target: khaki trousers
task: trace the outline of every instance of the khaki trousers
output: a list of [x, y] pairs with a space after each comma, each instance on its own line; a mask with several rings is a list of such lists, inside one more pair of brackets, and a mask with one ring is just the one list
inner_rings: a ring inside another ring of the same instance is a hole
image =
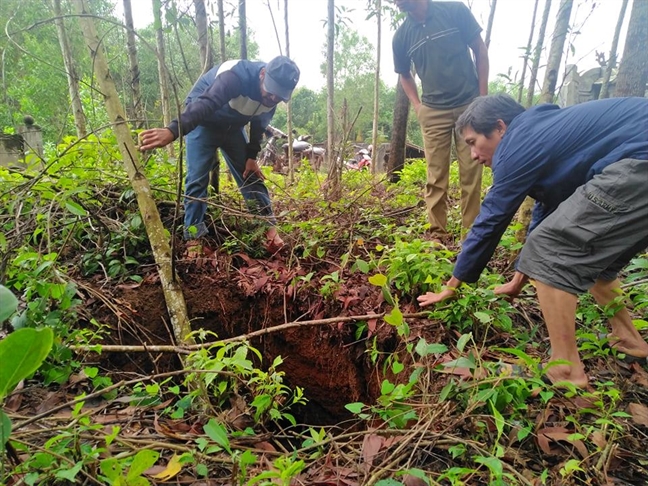
[[470, 148], [464, 141], [462, 137], [457, 135], [454, 129], [455, 123], [460, 115], [464, 112], [468, 105], [464, 105], [453, 109], [436, 109], [421, 105], [417, 115], [422, 130], [427, 166], [427, 181], [425, 195], [428, 217], [431, 226], [430, 231], [435, 236], [443, 237], [447, 235], [447, 215], [450, 159], [452, 137], [454, 137], [458, 161], [461, 191], [461, 208], [463, 233], [467, 232], [480, 211], [481, 195], [482, 165], [471, 159]]

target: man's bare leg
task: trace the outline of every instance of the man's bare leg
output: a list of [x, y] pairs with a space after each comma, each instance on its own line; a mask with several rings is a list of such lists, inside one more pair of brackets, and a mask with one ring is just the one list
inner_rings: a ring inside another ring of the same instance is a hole
[[565, 360], [572, 364], [550, 366], [547, 371], [547, 376], [553, 383], [566, 382], [572, 382], [576, 387], [585, 388], [588, 384], [588, 379], [578, 353], [575, 331], [575, 318], [577, 303], [577, 296], [536, 281], [535, 285], [543, 316], [547, 326], [552, 350], [550, 361]]
[[[611, 332], [608, 336], [608, 340], [609, 344], [625, 354], [636, 357], [648, 357], [648, 345], [641, 336], [633, 324], [632, 319], [624, 303], [620, 301], [618, 310], [609, 320], [611, 327]], [[619, 279], [612, 281], [608, 281], [598, 280], [590, 290], [590, 292], [600, 306], [605, 307], [609, 305], [614, 299], [622, 295]]]

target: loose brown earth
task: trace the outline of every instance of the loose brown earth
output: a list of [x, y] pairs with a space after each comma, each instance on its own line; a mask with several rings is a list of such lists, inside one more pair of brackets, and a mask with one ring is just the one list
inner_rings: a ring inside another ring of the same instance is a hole
[[[365, 282], [350, 282], [332, 299], [324, 299], [313, 290], [304, 287], [295, 289], [294, 277], [306, 272], [286, 269], [281, 254], [267, 260], [256, 260], [241, 254], [230, 257], [221, 253], [212, 253], [205, 261], [193, 262], [179, 261], [178, 270], [193, 330], [203, 329], [215, 333], [220, 340], [235, 337], [288, 322], [317, 320], [322, 318], [371, 314], [382, 311], [383, 300], [379, 291]], [[295, 409], [296, 416], [306, 424], [337, 424], [351, 415], [344, 407], [348, 403], [361, 401], [371, 403], [379, 392], [379, 384], [382, 379], [368, 358], [365, 340], [357, 341], [354, 336], [355, 324], [347, 322], [336, 325], [322, 325], [299, 327], [252, 339], [249, 343], [263, 354], [263, 364], [268, 365], [279, 355], [284, 359], [279, 371], [285, 371], [286, 382], [291, 387], [303, 387], [309, 405]], [[139, 285], [118, 285], [104, 296], [120, 307], [119, 316], [99, 300], [91, 313], [115, 329], [104, 344], [143, 345], [174, 343], [162, 290], [156, 278], [151, 274]], [[179, 368], [179, 361], [171, 354], [161, 355], [142, 353], [108, 353], [102, 357], [102, 366], [113, 372], [159, 373]], [[388, 352], [396, 349], [397, 341], [392, 327], [383, 323], [377, 331], [382, 350]]]
[[[331, 298], [325, 299], [312, 286], [295, 278], [307, 274], [306, 269], [290, 269], [286, 266], [287, 254], [277, 255], [268, 259], [254, 259], [242, 254], [230, 256], [220, 252], [210, 253], [203, 261], [178, 260], [178, 270], [193, 328], [214, 332], [221, 339], [235, 337], [288, 322], [378, 313], [389, 309], [378, 288], [368, 285], [366, 275], [351, 275]], [[303, 388], [309, 404], [292, 409], [300, 424], [339, 425], [352, 418], [345, 405], [352, 402], [373, 403], [380, 394], [380, 383], [384, 378], [382, 366], [370, 363], [366, 339], [355, 340], [355, 323], [345, 323], [297, 327], [255, 338], [249, 342], [263, 354], [263, 365], [268, 366], [276, 356], [283, 356], [282, 366], [288, 386]], [[92, 315], [112, 326], [113, 330], [107, 337], [104, 344], [169, 344], [174, 342], [170, 329], [163, 295], [155, 275], [150, 272], [141, 284], [119, 285], [104, 293], [104, 299], [97, 299], [90, 310]], [[577, 457], [572, 444], [565, 449], [565, 440], [571, 433], [566, 417], [589, 403], [557, 398], [545, 406], [538, 403], [530, 406], [529, 413], [536, 417], [537, 429], [544, 432], [536, 444], [547, 455], [539, 457], [537, 449], [507, 451], [505, 459], [539, 473], [546, 467], [556, 479], [566, 457]], [[616, 478], [614, 484], [648, 484], [648, 473], [635, 451], [648, 449], [648, 427], [631, 423], [632, 433], [618, 443], [623, 445], [609, 459], [606, 472], [608, 478]], [[648, 374], [637, 365], [633, 368], [600, 360], [589, 361], [590, 373], [600, 381], [615, 379], [628, 401], [619, 409], [626, 411], [630, 403], [648, 403]], [[181, 368], [178, 359], [172, 354], [144, 353], [108, 353], [101, 356], [101, 366], [113, 375], [158, 373]], [[456, 405], [451, 405], [438, 420], [437, 426], [446, 429], [448, 434], [469, 440], [478, 428], [479, 416], [472, 416], [468, 419], [452, 415]], [[429, 342], [443, 342], [452, 347], [459, 334], [424, 319], [411, 320], [412, 336], [425, 336]], [[377, 339], [379, 349], [387, 353], [402, 350], [402, 343], [391, 326], [378, 319], [369, 325]], [[498, 359], [487, 350], [496, 346], [514, 346], [508, 335], [488, 335], [484, 359]], [[453, 463], [435, 453], [423, 461], [432, 470], [445, 470]], [[439, 390], [448, 382], [448, 377], [437, 373], [429, 376], [434, 388]], [[404, 313], [419, 310], [411, 303], [402, 303]], [[544, 348], [533, 347], [531, 342], [528, 351], [537, 355]], [[342, 482], [318, 482], [314, 480], [311, 484], [353, 484]], [[321, 274], [336, 270], [332, 267], [320, 269]], [[539, 315], [531, 315], [532, 320], [541, 322]], [[330, 474], [316, 468], [317, 474]], [[448, 405], [437, 404], [434, 408], [444, 408]], [[528, 326], [528, 320], [516, 323]]]

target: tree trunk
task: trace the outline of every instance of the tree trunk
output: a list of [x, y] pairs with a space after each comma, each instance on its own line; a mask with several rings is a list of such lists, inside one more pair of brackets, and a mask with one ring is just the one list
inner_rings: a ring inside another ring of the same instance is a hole
[[541, 96], [541, 102], [548, 103], [552, 103], [554, 99], [555, 90], [564, 48], [565, 40], [568, 32], [571, 13], [573, 4], [573, 0], [561, 0], [558, 12], [547, 63]]
[[182, 60], [186, 75], [188, 79], [193, 79], [194, 77], [189, 66], [186, 55], [185, 54], [178, 27], [179, 23], [177, 17], [171, 25], [176, 39], [176, 42], [180, 56]]
[[379, 112], [380, 80], [381, 43], [382, 17], [382, 4], [381, 0], [376, 0], [376, 20], [377, 26], [376, 49], [376, 59], [374, 95], [373, 125], [372, 130], [372, 149], [371, 153], [372, 161], [372, 172], [375, 174], [379, 169], [382, 170], [383, 168], [379, 166], [379, 162], [376, 157], [378, 146], [378, 134]]
[[627, 7], [628, 0], [623, 0], [617, 23], [615, 29], [608, 62], [605, 69], [601, 89], [599, 96], [599, 99], [604, 99], [609, 97], [609, 83], [613, 69], [616, 67], [617, 51], [619, 38]]
[[224, 9], [223, 0], [218, 0], [218, 8], [219, 30], [219, 37], [220, 59], [221, 64], [227, 60], [226, 46], [225, 35], [225, 28]]
[[518, 87], [518, 94], [517, 99], [518, 103], [522, 103], [522, 99], [527, 66], [531, 53], [532, 44], [535, 27], [536, 17], [539, 0], [535, 0], [529, 37], [524, 56], [523, 61], [523, 66]]
[[334, 54], [335, 32], [335, 4], [334, 0], [328, 0], [327, 31], [327, 55], [326, 59], [327, 63], [327, 154], [326, 154], [329, 170], [329, 180], [335, 187], [339, 187], [340, 177], [339, 162], [335, 160], [334, 149], [335, 118], [334, 113], [335, 106], [334, 101]]
[[[163, 225], [154, 200], [151, 195], [152, 191], [148, 181], [142, 172], [137, 151], [125, 119], [125, 115], [100, 42], [93, 20], [89, 17], [81, 16], [79, 21], [92, 58], [96, 77], [105, 100], [106, 109], [117, 139], [124, 166], [137, 197], [138, 204], [147, 232], [158, 271], [176, 341], [180, 344], [192, 344], [194, 340], [189, 337], [191, 330], [184, 297], [172, 269], [172, 255]], [[87, 15], [89, 11], [86, 5], [87, 0], [72, 0], [78, 15]]]
[[497, 0], [492, 0], [491, 7], [488, 20], [487, 27], [485, 35], [485, 44], [487, 48], [489, 47], [494, 19], [497, 4]]
[[530, 76], [529, 87], [527, 93], [526, 106], [527, 108], [533, 105], [533, 99], [542, 50], [551, 6], [551, 0], [545, 0], [545, 6], [537, 40], [534, 52], [532, 66], [530, 72]]
[[239, 24], [240, 46], [240, 59], [247, 59], [248, 56], [247, 51], [247, 33], [246, 10], [246, 0], [239, 0]]
[[407, 125], [409, 113], [410, 103], [400, 82], [397, 82], [397, 89], [396, 98], [394, 110], [390, 148], [387, 167], [388, 178], [392, 182], [397, 182], [400, 178], [399, 172], [403, 169], [405, 161], [405, 151], [406, 145]]
[[[157, 59], [159, 83], [160, 83], [160, 94], [163, 116], [163, 125], [168, 126], [171, 121], [171, 109], [169, 85], [167, 72], [165, 64], [165, 45], [163, 28], [162, 23], [162, 4], [161, 0], [152, 0], [154, 20], [154, 26], [156, 34]], [[170, 156], [174, 156], [174, 151], [173, 144], [168, 144], [167, 149]]]
[[[293, 131], [292, 118], [292, 102], [290, 99], [287, 104], [287, 110], [288, 158], [289, 183], [294, 183], [293, 136], [292, 129]], [[285, 35], [285, 48], [286, 56], [290, 58], [290, 44], [289, 29], [288, 0], [284, 0], [284, 13]], [[314, 153], [311, 151], [311, 166], [314, 161]]]
[[145, 110], [143, 109], [140, 85], [140, 72], [137, 54], [137, 50], [134, 26], [132, 13], [131, 0], [123, 0], [123, 4], [125, 19], [127, 30], [127, 47], [130, 70], [130, 77], [131, 113], [129, 118], [136, 120], [135, 126], [139, 128], [143, 127], [145, 123]]
[[202, 70], [203, 75], [213, 67], [213, 54], [210, 39], [207, 15], [205, 4], [205, 0], [193, 0], [195, 11], [197, 31], [198, 33], [198, 42], [200, 50], [200, 55]]
[[631, 96], [644, 97], [646, 93], [646, 84], [648, 80], [648, 47], [645, 42], [648, 37], [648, 0], [634, 0], [632, 6], [624, 50], [616, 80], [615, 97], [626, 97]]
[[62, 16], [61, 4], [61, 0], [53, 0], [53, 7], [55, 18], [55, 23], [63, 58], [68, 81], [68, 85], [71, 102], [77, 137], [81, 138], [85, 137], [87, 133], [86, 126], [86, 119], [84, 114], [79, 91], [79, 84], [66, 30]]

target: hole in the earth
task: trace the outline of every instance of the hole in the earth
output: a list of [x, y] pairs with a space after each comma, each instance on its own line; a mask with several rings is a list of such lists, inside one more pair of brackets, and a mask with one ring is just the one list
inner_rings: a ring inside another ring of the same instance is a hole
[[[300, 423], [312, 425], [328, 425], [337, 424], [352, 417], [345, 405], [352, 402], [371, 402], [379, 387], [374, 367], [370, 364], [365, 351], [365, 342], [353, 343], [351, 333], [342, 333], [335, 325], [298, 327], [252, 339], [250, 344], [262, 353], [263, 361], [262, 368], [270, 365], [278, 355], [284, 360], [278, 370], [285, 373], [285, 383], [291, 388], [302, 387], [308, 404], [295, 406], [290, 410]], [[192, 328], [210, 331], [223, 339], [239, 336], [285, 322], [286, 310], [282, 299], [266, 296], [244, 297], [236, 288], [220, 287], [211, 280], [209, 288], [194, 283], [184, 291], [192, 322]], [[128, 303], [138, 324], [146, 327], [148, 335], [156, 336], [159, 342], [150, 344], [169, 344], [170, 339], [163, 293], [156, 286], [142, 286], [137, 289], [123, 291], [120, 298]], [[156, 355], [143, 353], [139, 356], [112, 356], [106, 364], [118, 371], [133, 371], [148, 373], [178, 369], [180, 365], [175, 355]], [[120, 344], [140, 344], [133, 335], [122, 336], [130, 341]], [[288, 314], [288, 320], [295, 317]]]

